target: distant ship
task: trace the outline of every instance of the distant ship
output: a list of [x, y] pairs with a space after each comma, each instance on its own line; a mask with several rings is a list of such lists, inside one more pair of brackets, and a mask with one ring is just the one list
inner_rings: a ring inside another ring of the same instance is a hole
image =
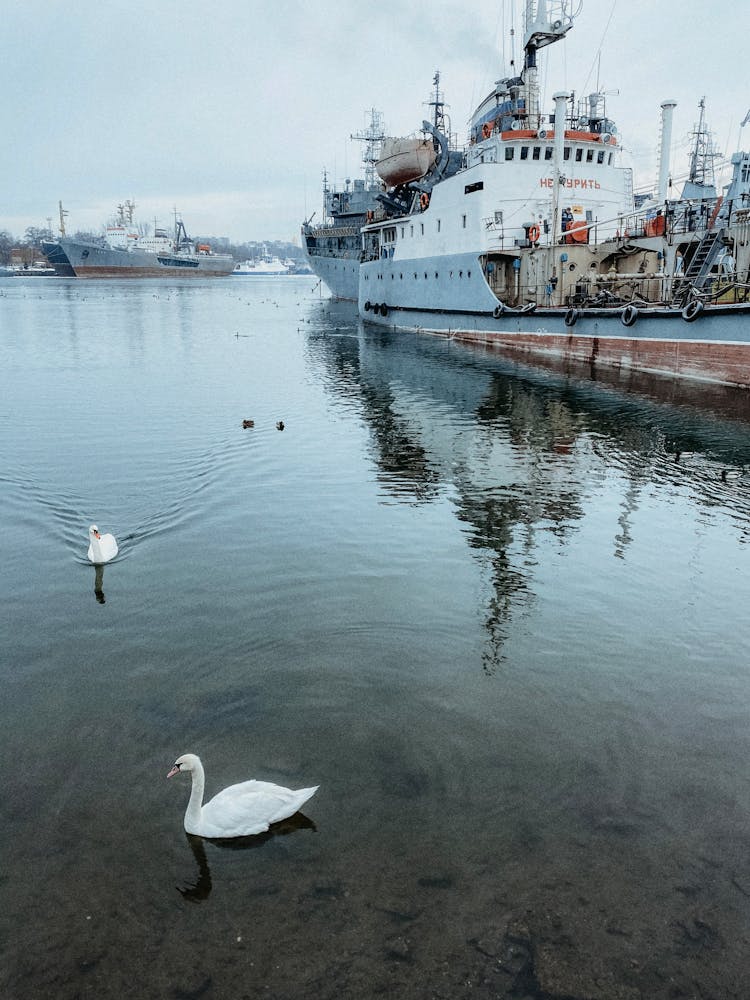
[[245, 262], [236, 264], [232, 272], [233, 276], [246, 277], [265, 277], [285, 275], [290, 274], [290, 267], [276, 256], [269, 255], [264, 248], [262, 256], [256, 260], [246, 260]]
[[134, 202], [127, 201], [118, 207], [118, 217], [115, 223], [108, 225], [101, 241], [78, 240], [65, 236], [57, 241], [43, 241], [42, 248], [48, 260], [58, 274], [71, 274], [80, 278], [219, 277], [226, 276], [233, 272], [234, 261], [231, 255], [214, 253], [208, 244], [194, 244], [187, 234], [183, 221], [176, 217], [173, 235], [169, 235], [166, 229], [155, 228], [153, 236], [144, 236], [133, 223]]

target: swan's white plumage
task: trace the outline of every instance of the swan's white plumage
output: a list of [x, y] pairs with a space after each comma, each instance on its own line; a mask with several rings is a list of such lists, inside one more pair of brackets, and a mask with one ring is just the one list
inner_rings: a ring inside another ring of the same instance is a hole
[[111, 560], [117, 555], [118, 551], [117, 542], [112, 534], [100, 534], [96, 525], [91, 525], [89, 529], [89, 536], [90, 544], [88, 550], [88, 557], [91, 562], [97, 564], [103, 563]]
[[200, 758], [193, 754], [186, 754], [178, 758], [167, 777], [187, 771], [191, 773], [192, 783], [191, 794], [184, 820], [184, 827], [187, 833], [215, 839], [248, 836], [265, 832], [271, 824], [292, 816], [317, 790], [318, 786], [293, 790], [264, 781], [250, 780], [229, 786], [220, 792], [204, 805], [202, 803], [205, 781], [204, 771]]

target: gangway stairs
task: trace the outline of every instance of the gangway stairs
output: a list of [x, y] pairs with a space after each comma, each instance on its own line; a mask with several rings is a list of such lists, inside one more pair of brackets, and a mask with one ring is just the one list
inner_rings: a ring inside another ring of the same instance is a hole
[[689, 296], [691, 291], [701, 291], [711, 275], [712, 268], [724, 250], [723, 230], [707, 229], [697, 246], [675, 290], [676, 296], [680, 301], [685, 302]]

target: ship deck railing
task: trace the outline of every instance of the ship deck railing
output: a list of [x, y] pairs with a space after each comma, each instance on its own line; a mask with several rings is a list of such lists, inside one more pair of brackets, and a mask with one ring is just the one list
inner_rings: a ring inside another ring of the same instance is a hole
[[[519, 308], [530, 303], [543, 307], [559, 306], [621, 309], [630, 304], [645, 307], [654, 307], [676, 302], [683, 288], [684, 276], [673, 276], [662, 273], [647, 274], [624, 274], [588, 276], [571, 281], [560, 288], [559, 284], [522, 284], [512, 291], [506, 288], [491, 286], [501, 302], [512, 308]], [[708, 304], [740, 304], [750, 302], [750, 283], [737, 281], [734, 275], [718, 275], [703, 288], [692, 290], [688, 298], [696, 298]]]

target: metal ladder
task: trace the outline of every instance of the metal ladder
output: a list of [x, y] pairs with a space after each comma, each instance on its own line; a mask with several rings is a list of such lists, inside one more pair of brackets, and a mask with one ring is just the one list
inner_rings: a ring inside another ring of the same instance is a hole
[[676, 290], [677, 296], [683, 301], [688, 298], [691, 288], [695, 290], [701, 290], [709, 277], [713, 265], [724, 247], [722, 229], [714, 230], [709, 229], [704, 234], [697, 246], [689, 263], [684, 273], [680, 278], [679, 285]]

